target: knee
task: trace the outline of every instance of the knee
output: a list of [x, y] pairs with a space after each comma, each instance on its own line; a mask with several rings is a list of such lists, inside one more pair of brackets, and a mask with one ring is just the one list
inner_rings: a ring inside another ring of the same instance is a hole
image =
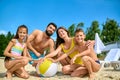
[[28, 60], [26, 59], [22, 59], [21, 61], [22, 65], [27, 65], [28, 64]]
[[82, 59], [83, 63], [84, 62], [88, 61], [88, 56], [83, 56]]

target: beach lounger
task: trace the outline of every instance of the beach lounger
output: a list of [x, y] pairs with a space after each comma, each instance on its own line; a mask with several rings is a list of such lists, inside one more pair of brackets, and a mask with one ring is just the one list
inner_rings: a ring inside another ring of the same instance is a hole
[[111, 65], [114, 69], [115, 70], [119, 70], [120, 72], [120, 61], [111, 61]]
[[116, 70], [120, 70], [120, 61], [118, 61], [120, 57], [120, 49], [118, 48], [114, 48], [116, 49], [112, 49], [108, 52], [106, 58], [105, 56], [104, 62], [102, 66], [107, 67], [111, 66], [112, 67]]
[[[110, 50], [107, 54], [107, 55], [103, 61], [100, 61], [101, 65], [101, 67], [107, 67], [111, 66], [116, 70], [118, 70], [119, 69], [120, 71], [120, 61], [118, 61], [120, 57], [120, 48], [116, 48], [114, 49], [110, 49]], [[106, 50], [104, 49], [108, 47], [104, 46], [104, 45], [97, 32], [95, 35], [95, 45], [94, 49], [97, 54], [99, 54], [103, 51]]]
[[95, 45], [94, 49], [97, 54], [100, 54], [105, 48], [105, 46], [99, 36], [97, 32], [95, 35]]
[[120, 49], [118, 48], [114, 49], [112, 49], [108, 52], [106, 57], [105, 57], [104, 61], [118, 61], [118, 60], [120, 57]]

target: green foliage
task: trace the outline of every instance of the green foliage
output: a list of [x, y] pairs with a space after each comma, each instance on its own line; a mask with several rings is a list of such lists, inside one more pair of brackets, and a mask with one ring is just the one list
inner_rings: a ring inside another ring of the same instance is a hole
[[8, 31], [7, 35], [3, 34], [0, 34], [0, 56], [5, 56], [3, 54], [5, 49], [9, 42], [13, 37], [15, 35], [13, 35], [9, 32]]
[[68, 29], [69, 32], [71, 37], [73, 37], [74, 36], [75, 24], [72, 24]]
[[77, 24], [77, 26], [74, 24], [71, 25], [68, 29], [69, 32], [71, 37], [73, 37], [76, 29], [81, 28], [85, 25], [83, 24], [85, 23], [81, 22]]
[[84, 24], [85, 23], [82, 22], [78, 23], [76, 29], [81, 28], [85, 27], [84, 26]]
[[87, 27], [86, 36], [86, 40], [94, 40], [95, 38], [95, 33], [101, 34], [100, 33], [99, 25], [98, 21], [93, 21], [90, 27], [88, 29]]
[[108, 52], [102, 52], [101, 54], [97, 54], [97, 56], [99, 59], [100, 60], [104, 60], [104, 59], [106, 56]]
[[113, 42], [120, 40], [120, 27], [116, 21], [111, 19], [106, 19], [108, 20], [104, 23], [106, 24], [103, 24], [103, 28], [101, 36], [101, 38], [104, 43]]
[[[95, 33], [98, 33], [99, 34], [101, 38], [104, 43], [113, 42], [115, 42], [119, 40], [120, 42], [120, 26], [116, 21], [111, 19], [107, 19], [105, 23], [106, 24], [102, 24], [103, 28], [102, 32], [101, 30], [100, 32], [99, 26], [99, 22], [97, 21], [93, 21], [90, 27], [88, 29], [87, 27], [86, 34], [86, 40], [94, 40], [95, 38]], [[14, 35], [9, 32], [8, 33], [7, 35], [1, 34], [0, 35], [0, 56], [3, 56], [4, 51], [9, 42], [13, 37]], [[74, 35], [75, 30], [79, 28], [83, 28], [84, 27], [84, 23], [82, 22], [78, 23], [77, 25], [73, 24], [68, 28], [68, 30], [70, 34], [71, 37], [75, 36]], [[98, 55], [98, 57], [102, 57], [100, 56], [104, 57], [105, 56], [104, 53], [102, 55]], [[48, 54], [49, 50], [49, 48], [47, 51]]]
[[[120, 26], [116, 21], [111, 19], [107, 19], [105, 23], [106, 24], [102, 24], [103, 28], [102, 32], [99, 28], [99, 22], [95, 20], [95, 22], [94, 20], [89, 28], [87, 28], [86, 33], [86, 40], [94, 40], [95, 38], [95, 33], [98, 33], [99, 34], [101, 39], [103, 42], [104, 43], [112, 42], [116, 42], [116, 41], [120, 40]], [[85, 23], [81, 22], [77, 24], [77, 26], [74, 24], [71, 25], [68, 29], [69, 32], [71, 37], [75, 36], [74, 35], [74, 31], [78, 28], [83, 28], [84, 24]]]

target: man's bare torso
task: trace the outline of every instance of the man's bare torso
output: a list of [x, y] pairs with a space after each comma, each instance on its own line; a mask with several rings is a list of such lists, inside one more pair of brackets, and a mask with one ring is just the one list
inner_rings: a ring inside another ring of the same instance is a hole
[[43, 32], [39, 32], [36, 36], [35, 38], [31, 43], [31, 44], [35, 50], [42, 54], [43, 52], [44, 54], [44, 50], [46, 50], [49, 46], [50, 38], [45, 38], [43, 34]]

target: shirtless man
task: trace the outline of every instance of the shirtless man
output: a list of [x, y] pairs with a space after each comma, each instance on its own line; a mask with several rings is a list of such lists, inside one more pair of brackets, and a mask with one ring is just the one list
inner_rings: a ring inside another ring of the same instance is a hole
[[[29, 50], [30, 55], [34, 61], [34, 59], [39, 59], [40, 57], [44, 57], [44, 54], [43, 54], [46, 49], [49, 49], [51, 53], [53, 50], [54, 52], [54, 43], [53, 39], [50, 38], [51, 35], [56, 31], [57, 27], [55, 23], [50, 23], [46, 26], [48, 27], [46, 28], [45, 32], [44, 32], [40, 30], [36, 30], [32, 32], [32, 35], [31, 33], [27, 40], [27, 43]], [[31, 61], [30, 64], [33, 64], [33, 61]]]

